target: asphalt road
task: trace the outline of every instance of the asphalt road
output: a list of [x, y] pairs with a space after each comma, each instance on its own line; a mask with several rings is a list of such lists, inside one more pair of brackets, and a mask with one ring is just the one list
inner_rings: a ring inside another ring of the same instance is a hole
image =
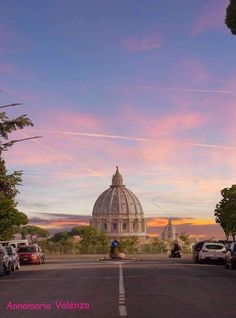
[[128, 260], [120, 261], [88, 259], [83, 259], [76, 257], [51, 257], [46, 260], [46, 264], [21, 266], [21, 270], [0, 278], [0, 318], [19, 318], [38, 317], [42, 318], [81, 317], [104, 318], [116, 317], [145, 318], [193, 318], [197, 317], [206, 318], [236, 318], [236, 271], [226, 269], [221, 265], [193, 264], [190, 258], [176, 259], [170, 259], [165, 256], [154, 260]]

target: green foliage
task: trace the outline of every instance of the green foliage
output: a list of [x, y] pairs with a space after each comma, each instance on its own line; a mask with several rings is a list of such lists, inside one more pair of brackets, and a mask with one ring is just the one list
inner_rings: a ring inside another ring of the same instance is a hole
[[[5, 164], [5, 162], [2, 158], [2, 151], [6, 150], [19, 140], [9, 140], [9, 134], [19, 129], [22, 129], [27, 126], [34, 126], [30, 119], [26, 115], [22, 115], [13, 119], [11, 119], [7, 116], [5, 112], [0, 112], [0, 234], [1, 238], [6, 239], [11, 239], [12, 235], [16, 232], [20, 225], [24, 225], [28, 223], [28, 219], [26, 215], [18, 211], [16, 207], [17, 203], [13, 200], [19, 191], [15, 188], [22, 183], [22, 178], [21, 180], [22, 171], [15, 171], [11, 174], [7, 174], [7, 170]], [[0, 106], [1, 109], [7, 107], [20, 105], [18, 104], [10, 104], [12, 105]]]
[[39, 227], [38, 226], [26, 225], [27, 226], [20, 227], [18, 230], [19, 233], [22, 234], [22, 237], [26, 237], [28, 235], [37, 235], [37, 237], [45, 238], [51, 235], [50, 234], [47, 230], [46, 230]]
[[182, 241], [184, 244], [189, 245], [190, 243], [190, 237], [187, 233], [186, 235], [186, 232], [181, 232], [183, 233], [178, 234], [178, 239]]
[[137, 243], [138, 245], [138, 238], [135, 236], [130, 236], [132, 237], [123, 238], [121, 239], [119, 248], [119, 252], [130, 253], [130, 254], [135, 253], [137, 252], [138, 248]]
[[[76, 232], [81, 238], [81, 240], [79, 244], [80, 252], [84, 254], [95, 253], [108, 253], [110, 244], [110, 240], [106, 235], [104, 232], [97, 231], [96, 229], [90, 226], [83, 226], [85, 227], [81, 227], [77, 228]], [[72, 233], [75, 233], [75, 230], [72, 229]]]
[[9, 134], [19, 129], [23, 129], [26, 126], [33, 126], [33, 124], [29, 118], [28, 119], [27, 115], [22, 115], [13, 119], [9, 119], [5, 112], [0, 112], [0, 137], [2, 137], [4, 139], [9, 139]]
[[215, 208], [214, 214], [216, 218], [216, 222], [220, 224], [224, 231], [227, 238], [231, 235], [235, 241], [236, 229], [236, 185], [232, 185], [232, 187], [230, 188], [225, 188], [220, 192], [223, 198], [216, 206], [216, 210]]
[[143, 245], [142, 247], [142, 251], [143, 253], [152, 254], [166, 253], [167, 251], [167, 247], [164, 241], [158, 238], [153, 238], [155, 239], [152, 239], [151, 243]]
[[0, 160], [0, 200], [3, 199], [13, 199], [19, 191], [17, 190], [16, 186], [20, 184], [21, 184], [22, 180], [21, 178], [22, 172], [20, 171], [13, 171], [15, 172], [11, 174], [7, 174], [7, 171], [5, 166], [5, 162], [1, 157]]
[[225, 23], [230, 30], [233, 35], [236, 35], [236, 0], [230, 0], [230, 4], [228, 6], [226, 10], [226, 14]]
[[16, 233], [18, 227], [23, 224], [24, 225], [28, 223], [28, 219], [26, 215], [23, 213], [19, 212], [16, 208], [16, 203], [11, 199], [3, 199], [1, 200], [0, 201], [0, 235], [1, 239], [6, 240], [11, 239], [13, 234]]
[[[52, 239], [48, 240], [49, 242], [53, 242], [54, 244], [49, 243], [48, 248], [49, 252], [64, 253], [64, 254], [69, 253], [93, 254], [100, 253], [108, 253], [110, 245], [110, 240], [104, 232], [98, 231], [92, 227], [88, 226], [77, 227], [73, 228], [70, 232], [66, 232], [66, 231], [55, 234]], [[81, 240], [79, 242], [73, 239], [74, 236], [80, 236]]]
[[56, 243], [57, 242], [63, 242], [67, 241], [70, 237], [69, 232], [64, 231], [62, 232], [56, 233], [52, 238], [51, 240]]

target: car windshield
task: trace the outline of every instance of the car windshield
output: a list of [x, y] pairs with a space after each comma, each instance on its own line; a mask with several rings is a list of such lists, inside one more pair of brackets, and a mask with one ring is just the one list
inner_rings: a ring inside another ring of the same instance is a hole
[[205, 247], [208, 249], [215, 250], [219, 250], [223, 249], [224, 246], [223, 245], [211, 244], [207, 244]]
[[24, 246], [19, 248], [19, 253], [25, 252], [23, 253], [32, 252], [36, 252], [36, 247], [34, 246]]

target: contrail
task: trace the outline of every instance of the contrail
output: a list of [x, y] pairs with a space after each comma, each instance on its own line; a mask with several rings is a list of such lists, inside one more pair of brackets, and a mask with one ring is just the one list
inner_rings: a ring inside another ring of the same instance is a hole
[[[57, 150], [56, 149], [51, 147], [38, 142], [37, 140], [31, 140], [35, 143], [36, 143], [42, 147], [55, 153], [57, 153]], [[99, 172], [88, 168], [87, 166], [86, 169], [86, 170], [94, 175], [104, 178], [106, 181], [108, 178]], [[86, 165], [80, 162], [76, 159], [76, 160], [72, 157], [71, 156], [67, 156], [67, 160], [69, 160], [81, 165], [83, 166]], [[26, 133], [20, 132], [23, 136], [27, 137]]]
[[39, 130], [35, 129], [32, 131], [36, 131], [38, 132], [54, 134], [67, 135], [73, 135], [89, 137], [100, 138], [118, 139], [125, 140], [133, 141], [152, 142], [156, 142], [156, 140], [152, 139], [136, 137], [132, 137], [119, 135], [101, 134], [89, 133], [71, 132], [65, 131], [47, 130]]
[[229, 94], [233, 93], [233, 91], [225, 90], [211, 90], [197, 89], [183, 88], [165, 87], [147, 86], [138, 85], [138, 86], [119, 85], [117, 85], [115, 86], [117, 86], [129, 88], [140, 89], [145, 89], [158, 90], [162, 90], [179, 91], [193, 92], [208, 93], [216, 93], [225, 94]]
[[[31, 131], [34, 131], [42, 133], [46, 133], [63, 135], [72, 136], [80, 136], [96, 138], [116, 139], [121, 140], [135, 141], [144, 142], [165, 143], [169, 143], [173, 141], [164, 140], [160, 140], [147, 138], [137, 137], [132, 137], [119, 135], [101, 134], [90, 133], [70, 132], [66, 131], [46, 130], [35, 130], [35, 129]], [[236, 150], [236, 146], [229, 146], [213, 144], [196, 143], [192, 142], [178, 141], [174, 140], [174, 142], [191, 146], [201, 147], [210, 148], [215, 148], [232, 150]]]

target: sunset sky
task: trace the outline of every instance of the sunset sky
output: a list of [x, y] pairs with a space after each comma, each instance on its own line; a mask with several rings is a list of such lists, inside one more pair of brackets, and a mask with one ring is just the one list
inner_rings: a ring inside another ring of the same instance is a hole
[[17, 198], [19, 209], [34, 219], [51, 219], [52, 214], [90, 216], [96, 198], [109, 187], [117, 164], [127, 187], [137, 195], [141, 202], [146, 216], [154, 219], [150, 222], [171, 216], [183, 224], [204, 225], [214, 224], [213, 210], [221, 198], [220, 189], [236, 184], [236, 57], [236, 39], [224, 24], [225, 10], [229, 1], [223, 0], [145, 0], [110, 1], [50, 0], [33, 1], [1, 0], [0, 21], [0, 73], [1, 105], [21, 101], [22, 106], [6, 109], [10, 118], [26, 113], [34, 123], [34, 127], [22, 130], [17, 136], [21, 138], [40, 135], [44, 138], [14, 145], [5, 155], [8, 171], [23, 170], [23, 185]]

